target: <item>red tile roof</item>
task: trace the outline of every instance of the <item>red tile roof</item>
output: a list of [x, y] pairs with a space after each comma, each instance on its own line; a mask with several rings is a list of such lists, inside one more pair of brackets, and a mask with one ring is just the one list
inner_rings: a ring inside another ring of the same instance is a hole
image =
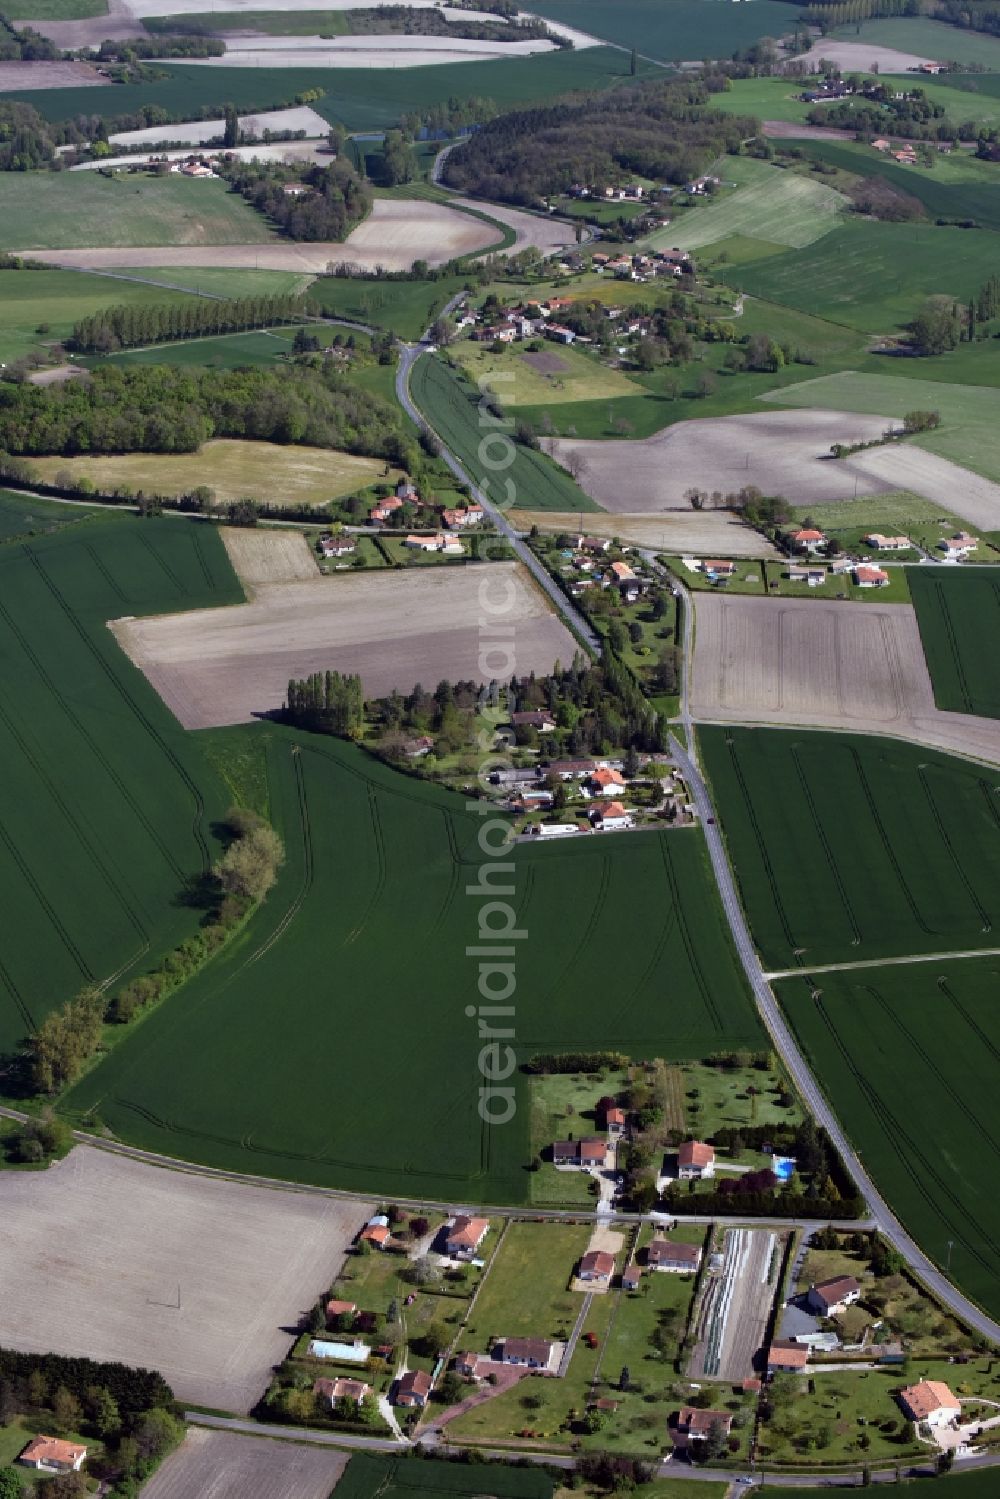
[[713, 1146], [697, 1141], [691, 1140], [681, 1144], [678, 1150], [678, 1162], [680, 1167], [696, 1167], [703, 1168], [714, 1163], [715, 1153]]
[[602, 1277], [609, 1277], [613, 1274], [615, 1266], [615, 1259], [613, 1254], [601, 1251], [588, 1251], [580, 1260], [580, 1270], [581, 1276], [587, 1274]]

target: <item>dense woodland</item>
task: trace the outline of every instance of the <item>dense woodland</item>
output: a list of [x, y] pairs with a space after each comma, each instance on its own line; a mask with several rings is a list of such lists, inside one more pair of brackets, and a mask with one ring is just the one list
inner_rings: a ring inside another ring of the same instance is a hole
[[741, 141], [756, 131], [756, 123], [746, 118], [722, 114], [709, 108], [711, 86], [724, 86], [717, 80], [642, 83], [583, 100], [505, 114], [485, 124], [450, 154], [444, 165], [444, 178], [449, 186], [496, 200], [541, 207], [548, 196], [568, 190], [575, 183], [602, 183], [620, 180], [625, 174], [638, 174], [668, 183], [681, 184], [699, 173], [719, 153], [738, 149]]
[[[219, 168], [233, 188], [286, 235], [298, 241], [343, 240], [372, 208], [371, 194], [348, 160], [339, 158], [328, 166], [316, 165], [295, 173], [285, 168], [254, 162], [235, 161]], [[285, 192], [285, 187], [299, 184], [308, 189], [298, 197]]]
[[159, 342], [228, 333], [298, 322], [320, 311], [318, 305], [296, 296], [286, 295], [226, 300], [193, 299], [188, 303], [112, 306], [80, 321], [74, 327], [68, 346], [76, 351], [89, 354], [103, 354]]
[[0, 384], [0, 451], [15, 455], [150, 452], [191, 452], [211, 437], [244, 438], [336, 448], [397, 460], [408, 446], [399, 428], [397, 411], [377, 396], [360, 390], [335, 370], [307, 365], [208, 371], [164, 365], [125, 367], [108, 365], [81, 379], [47, 387]]

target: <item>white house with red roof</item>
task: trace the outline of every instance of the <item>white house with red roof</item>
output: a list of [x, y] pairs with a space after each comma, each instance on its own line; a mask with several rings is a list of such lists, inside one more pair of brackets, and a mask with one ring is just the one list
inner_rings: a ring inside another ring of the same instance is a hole
[[870, 564], [859, 564], [853, 570], [853, 578], [858, 588], [880, 588], [888, 586], [890, 581], [889, 574], [882, 569]]
[[453, 1257], [467, 1257], [473, 1255], [479, 1247], [489, 1230], [489, 1221], [484, 1218], [458, 1215], [445, 1231], [444, 1240], [445, 1253]]
[[817, 550], [826, 544], [827, 538], [823, 532], [814, 528], [802, 528], [791, 533], [788, 539], [791, 545], [809, 551]]
[[691, 1179], [702, 1179], [714, 1176], [715, 1170], [715, 1151], [711, 1145], [690, 1139], [678, 1147], [678, 1178], [682, 1180]]
[[56, 1474], [80, 1471], [88, 1451], [86, 1446], [58, 1438], [40, 1434], [32, 1439], [19, 1455], [18, 1462], [37, 1471]]

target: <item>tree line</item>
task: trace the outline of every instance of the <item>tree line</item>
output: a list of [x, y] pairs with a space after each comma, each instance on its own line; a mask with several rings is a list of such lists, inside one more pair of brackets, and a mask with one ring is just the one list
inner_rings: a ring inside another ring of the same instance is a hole
[[544, 205], [548, 197], [568, 190], [575, 183], [592, 185], [619, 181], [623, 174], [635, 173], [669, 183], [682, 183], [697, 175], [709, 161], [726, 152], [739, 150], [741, 141], [757, 132], [756, 122], [708, 108], [712, 89], [727, 86], [719, 78], [640, 83], [577, 101], [512, 112], [488, 121], [450, 153], [442, 171], [448, 186], [488, 198], [536, 207]]
[[29, 384], [0, 383], [0, 452], [13, 455], [150, 452], [191, 452], [212, 437], [241, 438], [333, 448], [382, 457], [393, 462], [409, 453], [410, 445], [400, 429], [397, 411], [384, 400], [357, 387], [327, 363], [274, 367], [242, 367], [229, 371], [187, 369], [172, 365], [102, 366], [86, 378], [44, 388]]
[[287, 721], [307, 729], [353, 739], [359, 738], [364, 726], [365, 702], [359, 675], [328, 671], [324, 673], [315, 673], [304, 679], [291, 679], [288, 684], [284, 714]]
[[[315, 165], [296, 172], [284, 167], [236, 160], [220, 163], [218, 169], [234, 190], [291, 239], [302, 241], [343, 240], [371, 209], [372, 201], [369, 191], [349, 161], [342, 157], [328, 165]], [[301, 195], [285, 192], [286, 186], [302, 189]]]
[[111, 306], [76, 323], [67, 346], [80, 353], [99, 354], [166, 341], [201, 337], [297, 322], [321, 312], [318, 303], [291, 294], [226, 300], [192, 299], [186, 303]]

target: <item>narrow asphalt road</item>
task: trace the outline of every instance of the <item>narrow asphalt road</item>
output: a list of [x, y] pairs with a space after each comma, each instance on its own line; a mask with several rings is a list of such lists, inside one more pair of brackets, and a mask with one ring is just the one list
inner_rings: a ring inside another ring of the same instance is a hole
[[[414, 402], [409, 387], [411, 370], [420, 357], [431, 357], [433, 346], [428, 331], [416, 345], [401, 345], [396, 377], [396, 393], [399, 403], [418, 429], [428, 432], [439, 444], [441, 458], [460, 483], [466, 485], [475, 499], [481, 504], [496, 529], [504, 538], [578, 638], [582, 640], [594, 655], [600, 655], [600, 642], [598, 636], [580, 613], [572, 605], [524, 540], [497, 506], [475, 482]], [[446, 317], [466, 294], [460, 293], [447, 304], [441, 315]], [[492, 426], [483, 430], [493, 432]]]
[[1000, 1324], [965, 1297], [925, 1254], [900, 1223], [872, 1181], [811, 1070], [774, 995], [753, 944], [709, 791], [697, 763], [697, 749], [690, 707], [690, 685], [693, 662], [695, 612], [690, 592], [683, 589], [678, 601], [683, 613], [683, 654], [680, 719], [686, 744], [671, 734], [670, 746], [686, 776], [704, 831], [715, 878], [733, 940], [763, 1022], [796, 1087], [816, 1121], [823, 1126], [864, 1195], [876, 1227], [902, 1255], [932, 1293], [970, 1327], [995, 1344], [1000, 1343]]

